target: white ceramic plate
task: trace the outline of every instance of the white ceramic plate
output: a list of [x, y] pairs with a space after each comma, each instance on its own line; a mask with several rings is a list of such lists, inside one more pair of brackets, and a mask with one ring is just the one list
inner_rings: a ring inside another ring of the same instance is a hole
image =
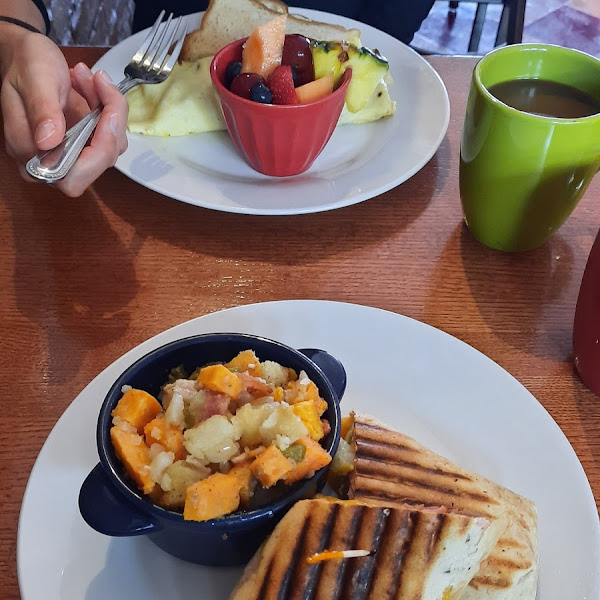
[[[373, 28], [339, 16], [311, 10], [298, 9], [300, 13], [317, 20], [339, 23], [347, 28], [357, 27], [362, 31], [361, 42], [366, 46], [377, 49], [388, 58], [394, 82], [390, 89], [392, 97], [397, 101], [397, 112], [393, 117], [362, 125], [347, 125], [336, 129], [328, 145], [308, 171], [299, 176], [284, 178], [269, 177], [256, 172], [244, 162], [225, 131], [170, 138], [150, 137], [129, 133], [129, 148], [118, 160], [116, 167], [127, 176], [144, 186], [169, 197], [202, 207], [229, 212], [265, 215], [283, 215], [319, 212], [358, 203], [385, 192], [411, 177], [423, 167], [435, 153], [445, 135], [449, 120], [449, 99], [442, 80], [429, 64], [411, 49], [394, 38]], [[123, 77], [123, 69], [144, 38], [145, 32], [140, 32], [117, 45], [105, 54], [93, 69], [105, 69], [116, 82]], [[202, 13], [188, 16], [191, 30], [199, 25]]]
[[396, 314], [357, 305], [318, 301], [288, 301], [250, 305], [211, 314], [174, 327], [133, 349], [102, 372], [76, 398], [51, 432], [34, 466], [23, 501], [18, 534], [18, 571], [22, 600], [94, 600], [143, 598], [149, 600], [226, 600], [241, 571], [234, 568], [204, 568], [172, 558], [144, 538], [108, 538], [87, 527], [76, 507], [80, 485], [98, 460], [95, 442], [95, 427], [100, 405], [113, 380], [132, 362], [154, 348], [175, 339], [199, 333], [228, 331], [258, 334], [298, 347], [321, 347], [340, 357], [348, 372], [348, 386], [341, 405], [343, 414], [355, 409], [375, 416], [451, 459], [525, 495], [537, 503], [539, 513], [540, 577], [538, 600], [591, 600], [600, 597], [600, 530], [595, 503], [586, 476], [570, 444], [552, 418], [528, 391], [503, 369], [470, 346], [434, 328]]

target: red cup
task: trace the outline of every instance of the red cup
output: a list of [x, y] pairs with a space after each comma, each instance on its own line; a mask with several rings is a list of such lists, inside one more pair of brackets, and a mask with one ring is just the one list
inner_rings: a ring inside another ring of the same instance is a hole
[[344, 105], [346, 92], [351, 78], [351, 68], [345, 71], [338, 87], [333, 93], [313, 102], [294, 105], [278, 105], [264, 104], [245, 99], [229, 91], [225, 85], [225, 75], [227, 67], [232, 61], [241, 61], [244, 38], [227, 45], [214, 56], [210, 69], [211, 78], [219, 96], [225, 121], [229, 132], [238, 150], [251, 167], [263, 174], [282, 177], [300, 174], [309, 168], [327, 144], [335, 128]]
[[574, 363], [581, 380], [591, 391], [600, 397], [600, 231], [593, 245], [586, 265], [577, 301], [574, 323], [573, 340]]

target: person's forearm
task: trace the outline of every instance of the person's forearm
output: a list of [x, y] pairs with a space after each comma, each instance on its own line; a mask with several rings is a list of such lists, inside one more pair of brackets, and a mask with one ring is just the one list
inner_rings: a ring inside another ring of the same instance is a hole
[[[30, 0], [0, 0], [0, 16], [9, 17], [22, 21], [31, 25], [41, 32], [45, 32], [45, 23], [41, 13], [35, 4]], [[3, 79], [6, 68], [10, 60], [14, 46], [20, 36], [30, 33], [25, 28], [8, 22], [0, 21], [0, 81]]]

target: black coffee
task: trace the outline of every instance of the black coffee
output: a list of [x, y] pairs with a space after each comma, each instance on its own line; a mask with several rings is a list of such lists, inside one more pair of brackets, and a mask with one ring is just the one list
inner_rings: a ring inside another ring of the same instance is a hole
[[538, 79], [521, 79], [503, 82], [490, 87], [488, 92], [504, 103], [521, 111], [538, 115], [560, 118], [577, 118], [589, 116], [600, 113], [600, 101], [588, 94], [574, 87], [560, 83]]

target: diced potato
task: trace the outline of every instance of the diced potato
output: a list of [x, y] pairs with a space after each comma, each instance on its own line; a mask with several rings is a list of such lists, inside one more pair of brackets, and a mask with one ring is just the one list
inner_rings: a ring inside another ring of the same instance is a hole
[[343, 477], [353, 470], [355, 454], [352, 446], [342, 438], [341, 438], [335, 455], [331, 463], [330, 472], [333, 476]]
[[184, 428], [185, 422], [184, 410], [185, 402], [183, 396], [178, 393], [174, 393], [170, 402], [165, 412], [165, 420], [170, 425], [174, 425], [180, 428]]
[[213, 416], [194, 427], [184, 432], [184, 445], [187, 451], [195, 457], [203, 461], [211, 463], [220, 463], [229, 460], [239, 452], [239, 446], [237, 442], [238, 436], [232, 423], [224, 415], [213, 415]]
[[256, 406], [249, 404], [245, 404], [238, 409], [232, 419], [232, 423], [235, 429], [241, 448], [252, 448], [262, 444], [262, 437], [260, 428], [264, 422], [275, 409], [275, 405], [271, 404], [264, 404]]
[[267, 360], [262, 362], [262, 368], [263, 374], [262, 376], [267, 382], [275, 387], [283, 387], [290, 381], [296, 378], [295, 372], [291, 369], [285, 367], [274, 361]]
[[244, 463], [235, 466], [229, 471], [228, 475], [236, 478], [240, 486], [240, 499], [242, 507], [247, 507], [249, 504], [252, 497], [256, 482], [248, 461]]
[[204, 521], [226, 515], [238, 509], [240, 502], [240, 484], [236, 476], [232, 476], [219, 473], [214, 473], [209, 477], [189, 486], [186, 491], [186, 496], [183, 516], [185, 520]]
[[255, 377], [263, 377], [262, 365], [253, 350], [244, 350], [226, 364], [226, 367], [230, 369], [237, 370], [240, 372], [246, 372]]
[[145, 425], [157, 416], [162, 410], [161, 404], [150, 394], [142, 390], [132, 388], [125, 392], [111, 413], [111, 416], [120, 418], [134, 426], [139, 433], [142, 433]]
[[144, 432], [146, 443], [149, 447], [156, 443], [161, 445], [168, 451], [173, 452], [176, 460], [184, 459], [188, 452], [184, 447], [183, 438], [183, 430], [177, 426], [168, 424], [165, 417], [157, 417], [148, 423], [144, 428]]
[[314, 402], [310, 400], [306, 400], [293, 405], [292, 410], [302, 421], [306, 427], [310, 436], [316, 441], [319, 441], [324, 435], [323, 423], [321, 422], [320, 417]]
[[156, 454], [156, 455], [152, 460], [150, 466], [150, 475], [155, 482], [160, 484], [162, 478], [164, 473], [169, 466], [173, 464], [174, 460], [174, 454], [171, 452], [163, 451]]
[[242, 390], [242, 384], [236, 373], [232, 373], [224, 364], [208, 365], [201, 369], [197, 381], [206, 388], [213, 391], [224, 394], [234, 399], [239, 395]]
[[165, 508], [174, 509], [183, 509], [185, 503], [186, 491], [189, 486], [210, 476], [212, 472], [208, 468], [191, 464], [183, 459], [175, 462], [166, 469], [161, 480], [161, 484], [162, 492], [156, 501]]
[[284, 478], [286, 483], [290, 484], [313, 475], [316, 471], [329, 464], [332, 459], [331, 455], [317, 442], [313, 440], [310, 436], [305, 436], [297, 441], [298, 444], [304, 445], [306, 450], [305, 455], [302, 461], [296, 464], [290, 472], [286, 474]]
[[278, 481], [286, 476], [293, 469], [293, 465], [276, 446], [270, 446], [255, 459], [251, 465], [251, 470], [254, 475], [263, 486], [267, 488], [271, 487]]
[[284, 399], [284, 392], [283, 388], [280, 386], [275, 388], [271, 394], [275, 402], [282, 402]]
[[150, 466], [149, 449], [140, 435], [117, 426], [113, 426], [110, 431], [111, 440], [116, 453], [118, 457], [124, 466], [128, 474], [145, 494], [151, 493], [156, 484], [150, 474]]
[[269, 446], [277, 440], [277, 436], [281, 436], [285, 437], [288, 445], [295, 442], [299, 438], [308, 434], [308, 430], [299, 417], [294, 414], [290, 406], [276, 404], [275, 409], [267, 419], [263, 423], [260, 428], [260, 432], [264, 446]]

